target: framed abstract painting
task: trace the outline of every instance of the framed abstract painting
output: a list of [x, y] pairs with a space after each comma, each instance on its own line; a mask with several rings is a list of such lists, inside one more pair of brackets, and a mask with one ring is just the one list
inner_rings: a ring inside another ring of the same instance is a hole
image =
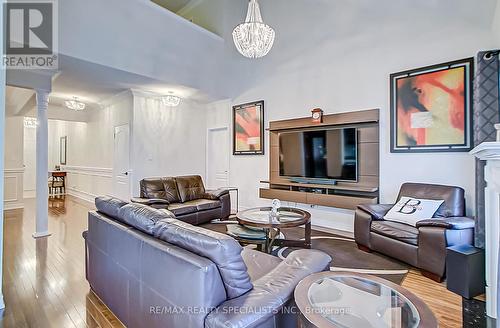
[[474, 62], [473, 58], [466, 59], [390, 74], [391, 134], [391, 152], [395, 153], [404, 152], [462, 152], [469, 151], [472, 147], [472, 102]]
[[264, 101], [259, 101], [240, 105], [233, 106], [233, 155], [264, 155]]

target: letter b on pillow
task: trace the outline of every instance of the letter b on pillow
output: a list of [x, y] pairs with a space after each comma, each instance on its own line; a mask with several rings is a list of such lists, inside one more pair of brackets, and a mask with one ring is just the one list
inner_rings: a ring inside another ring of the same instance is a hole
[[397, 212], [405, 214], [412, 214], [416, 212], [418, 208], [416, 207], [421, 204], [421, 201], [417, 199], [408, 199], [408, 200], [401, 205], [400, 205], [401, 201], [396, 204], [396, 205], [401, 207], [400, 208]]
[[429, 219], [433, 217], [435, 213], [444, 201], [445, 200], [439, 200], [419, 199], [408, 197], [401, 197], [401, 198], [384, 217], [384, 220], [392, 221], [414, 226], [416, 226], [417, 222], [425, 219]]

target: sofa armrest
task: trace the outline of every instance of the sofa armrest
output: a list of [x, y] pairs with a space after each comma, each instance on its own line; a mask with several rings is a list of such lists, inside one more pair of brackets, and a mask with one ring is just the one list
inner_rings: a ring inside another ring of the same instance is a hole
[[222, 188], [218, 188], [220, 189], [212, 190], [207, 190], [203, 198], [211, 199], [213, 200], [217, 200], [226, 194], [229, 194], [229, 190]]
[[445, 218], [437, 218], [422, 220], [416, 223], [416, 228], [427, 227], [435, 227], [444, 228], [448, 230], [459, 230], [470, 229], [475, 227], [475, 222], [473, 218], [467, 217], [449, 217]]
[[82, 236], [84, 240], [85, 248], [85, 276], [87, 281], [89, 280], [88, 277], [88, 253], [87, 244], [88, 230], [86, 230], [82, 232]]
[[264, 276], [253, 282], [254, 288], [250, 291], [234, 299], [228, 300], [209, 313], [205, 320], [205, 328], [239, 328], [254, 327], [264, 322], [276, 314], [293, 296], [294, 290], [297, 284], [304, 278], [310, 274], [323, 271], [328, 267], [331, 260], [330, 256], [320, 251], [314, 250], [298, 250], [291, 253], [284, 261], [279, 264], [271, 271]]
[[359, 206], [358, 204], [358, 209], [362, 210], [371, 215], [373, 220], [383, 220], [383, 218], [387, 213], [394, 205], [392, 204], [360, 204]]
[[168, 205], [171, 203], [167, 200], [163, 199], [151, 198], [152, 199], [146, 198], [133, 198], [130, 200], [134, 203], [136, 203], [146, 205], [150, 205], [159, 204]]

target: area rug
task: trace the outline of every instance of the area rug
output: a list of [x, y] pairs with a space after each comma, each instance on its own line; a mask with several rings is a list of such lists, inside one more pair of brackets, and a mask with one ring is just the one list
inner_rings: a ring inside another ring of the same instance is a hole
[[[332, 260], [330, 270], [333, 271], [347, 271], [361, 273], [372, 274], [401, 285], [410, 267], [406, 264], [378, 253], [369, 253], [359, 250], [353, 239], [338, 235], [312, 230], [312, 248], [323, 251], [331, 256]], [[300, 228], [290, 228], [282, 230], [283, 235], [288, 239], [300, 239], [304, 237], [304, 229]], [[226, 222], [212, 223], [201, 225], [205, 228], [223, 233], [226, 233]], [[294, 249], [285, 247], [280, 248], [276, 247], [272, 254], [281, 258], [285, 258]]]

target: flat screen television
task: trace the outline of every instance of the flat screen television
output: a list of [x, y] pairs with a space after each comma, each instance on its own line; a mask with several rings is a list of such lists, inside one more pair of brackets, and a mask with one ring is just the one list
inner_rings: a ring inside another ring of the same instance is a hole
[[357, 156], [357, 128], [330, 128], [288, 132], [283, 132], [279, 134], [280, 165], [280, 176], [290, 178], [299, 178], [298, 181], [306, 180], [320, 179], [328, 182], [345, 181], [357, 182], [357, 175], [358, 167]]

